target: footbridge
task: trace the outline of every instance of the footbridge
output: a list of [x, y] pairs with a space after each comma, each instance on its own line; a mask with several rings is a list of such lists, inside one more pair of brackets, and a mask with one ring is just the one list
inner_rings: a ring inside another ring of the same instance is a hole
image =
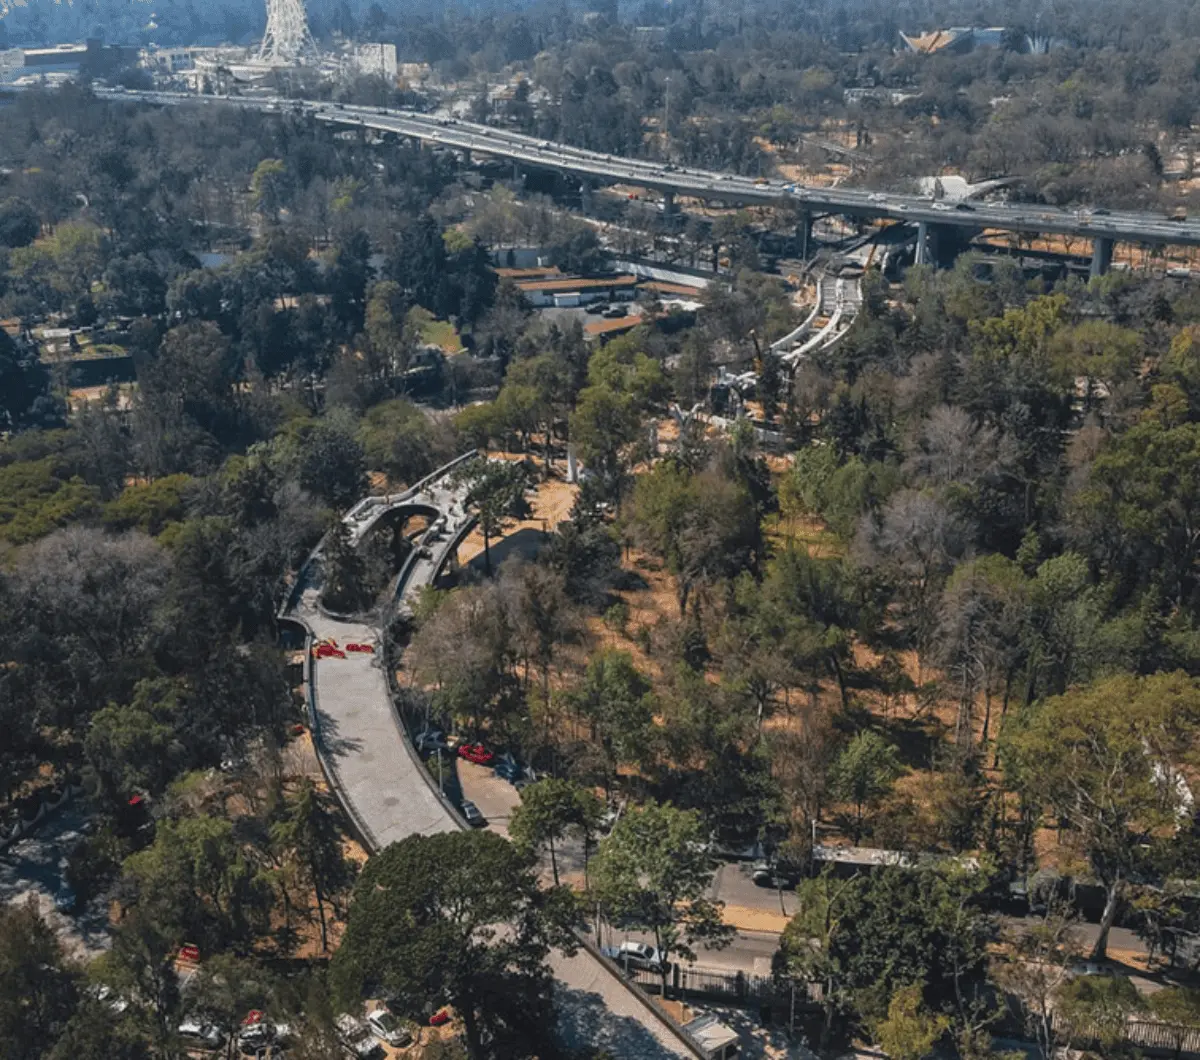
[[[336, 615], [323, 607], [323, 545], [316, 547], [279, 616], [281, 621], [302, 627], [306, 641], [305, 676], [313, 741], [324, 772], [370, 854], [414, 834], [428, 835], [467, 827], [456, 809], [440, 792], [417, 754], [394, 705], [382, 648], [316, 660], [313, 649], [318, 641], [378, 646], [383, 632], [369, 617]], [[573, 957], [556, 951], [551, 958], [559, 1036], [570, 1049], [601, 1049], [628, 1060], [701, 1060], [702, 1055], [684, 1032], [583, 939], [582, 946]], [[468, 452], [400, 494], [366, 497], [342, 517], [356, 548], [387, 517], [422, 516], [428, 521], [393, 585], [387, 614], [410, 609], [418, 594], [450, 564], [477, 520], [466, 504], [468, 488], [454, 473], [480, 456]]]

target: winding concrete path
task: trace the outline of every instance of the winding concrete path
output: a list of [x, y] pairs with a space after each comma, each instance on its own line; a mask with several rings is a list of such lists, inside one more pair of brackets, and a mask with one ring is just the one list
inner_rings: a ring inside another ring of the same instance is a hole
[[[307, 669], [315, 744], [328, 777], [372, 853], [413, 834], [433, 834], [465, 827], [449, 803], [439, 794], [406, 736], [393, 706], [377, 629], [360, 619], [332, 615], [321, 608], [321, 557], [319, 548], [304, 569], [299, 586], [280, 617], [306, 626], [310, 636]], [[700, 1055], [663, 1016], [588, 949], [581, 947], [573, 957], [554, 951], [549, 962], [556, 981], [556, 1014], [560, 1037], [568, 1048], [603, 1047], [624, 1060], [662, 1060], [671, 1056], [696, 1060]], [[476, 521], [465, 505], [465, 489], [452, 486], [448, 476], [458, 460], [399, 496], [365, 498], [344, 518], [356, 545], [384, 515], [409, 511], [432, 520], [397, 579], [396, 597], [399, 608], [408, 608], [422, 588], [433, 583]], [[312, 659], [311, 644], [320, 640], [373, 645], [375, 654], [346, 652], [346, 658]]]

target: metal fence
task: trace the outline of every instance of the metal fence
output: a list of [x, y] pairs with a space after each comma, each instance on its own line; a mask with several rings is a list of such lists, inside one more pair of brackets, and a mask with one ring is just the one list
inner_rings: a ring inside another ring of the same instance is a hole
[[[1136, 1049], [1162, 1054], [1190, 1056], [1200, 1056], [1200, 1028], [1187, 1028], [1156, 1021], [1133, 1018], [1127, 1021], [1125, 1029], [1125, 1044]], [[1065, 1021], [1055, 1017], [1054, 1029], [1064, 1039], [1070, 1037], [1082, 1044], [1096, 1045], [1101, 1037], [1097, 1028], [1076, 1025], [1068, 1026]]]
[[[770, 976], [760, 976], [737, 971], [688, 965], [674, 964], [667, 978], [668, 993], [677, 998], [694, 997], [750, 1007], [766, 1004], [791, 1003], [793, 999], [792, 987], [789, 983], [778, 982]], [[795, 985], [795, 1005], [807, 1008], [819, 1006], [822, 996], [819, 984], [811, 983], [799, 984]], [[657, 973], [640, 969], [629, 969], [628, 976], [648, 993], [660, 993], [662, 988], [662, 978]]]

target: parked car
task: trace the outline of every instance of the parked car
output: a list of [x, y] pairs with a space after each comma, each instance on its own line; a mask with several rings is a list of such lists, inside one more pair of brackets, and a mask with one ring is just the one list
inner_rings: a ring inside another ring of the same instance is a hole
[[429, 1020], [430, 1026], [438, 1027], [446, 1024], [450, 1022], [450, 1014], [447, 1009], [443, 1008], [432, 1015]]
[[506, 753], [498, 759], [494, 767], [495, 774], [520, 789], [526, 786], [529, 781], [529, 771], [523, 766], [510, 754]]
[[436, 750], [447, 750], [448, 746], [444, 734], [439, 730], [424, 730], [416, 735], [413, 742], [419, 752], [430, 753]]
[[367, 1060], [383, 1053], [382, 1047], [372, 1035], [366, 1023], [362, 1020], [348, 1013], [344, 1013], [336, 1018], [335, 1024], [339, 1037], [344, 1045], [360, 1060]]
[[1070, 966], [1068, 970], [1071, 977], [1076, 978], [1085, 978], [1102, 977], [1109, 978], [1114, 977], [1119, 973], [1111, 967], [1095, 961], [1080, 961]]
[[458, 756], [475, 764], [482, 765], [490, 765], [496, 756], [481, 743], [467, 743], [460, 745], [457, 749]]
[[381, 1009], [367, 1014], [366, 1021], [372, 1033], [386, 1044], [393, 1047], [401, 1047], [411, 1044], [413, 1036], [409, 1029], [388, 1011]]
[[464, 818], [469, 825], [473, 827], [484, 827], [487, 823], [486, 819], [482, 813], [472, 801], [468, 800], [464, 800], [462, 804], [462, 813]]
[[606, 948], [601, 952], [625, 969], [649, 971], [659, 975], [664, 970], [669, 969], [670, 965], [662, 956], [656, 948], [645, 943], [627, 940], [615, 948]]
[[796, 888], [800, 881], [800, 873], [792, 868], [765, 861], [758, 861], [752, 867], [751, 872], [752, 880], [756, 885], [780, 890]]
[[206, 1049], [213, 1050], [221, 1048], [224, 1043], [224, 1036], [216, 1026], [196, 1018], [189, 1018], [178, 1025], [177, 1032], [181, 1037]]
[[93, 985], [87, 989], [86, 994], [98, 1002], [104, 1004], [115, 1014], [119, 1015], [125, 1012], [129, 1006], [129, 1002], [118, 994], [110, 987], [106, 985]]
[[244, 1054], [247, 1049], [256, 1050], [269, 1045], [273, 1037], [273, 1027], [260, 1010], [251, 1010], [242, 1021], [241, 1028], [238, 1033], [238, 1042], [239, 1048]]

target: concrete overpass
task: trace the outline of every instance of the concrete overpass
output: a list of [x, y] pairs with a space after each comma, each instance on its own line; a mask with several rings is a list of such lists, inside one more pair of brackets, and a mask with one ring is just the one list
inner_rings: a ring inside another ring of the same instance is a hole
[[829, 188], [704, 170], [658, 161], [626, 158], [534, 138], [509, 130], [410, 111], [277, 98], [253, 98], [97, 89], [98, 96], [155, 104], [222, 104], [301, 113], [338, 126], [371, 129], [463, 151], [511, 160], [517, 166], [544, 168], [578, 180], [585, 204], [593, 187], [621, 182], [655, 190], [664, 196], [664, 213], [672, 214], [678, 195], [732, 204], [791, 205], [796, 209], [802, 245], [806, 246], [815, 215], [839, 214], [866, 221], [884, 219], [918, 226], [917, 262], [946, 261], [975, 234], [988, 229], [1033, 236], [1055, 235], [1092, 241], [1092, 274], [1103, 274], [1111, 263], [1114, 244], [1124, 242], [1166, 246], [1200, 246], [1200, 220], [1177, 221], [1160, 214], [1098, 209], [1073, 210], [1019, 203], [947, 202], [917, 195], [844, 188]]

